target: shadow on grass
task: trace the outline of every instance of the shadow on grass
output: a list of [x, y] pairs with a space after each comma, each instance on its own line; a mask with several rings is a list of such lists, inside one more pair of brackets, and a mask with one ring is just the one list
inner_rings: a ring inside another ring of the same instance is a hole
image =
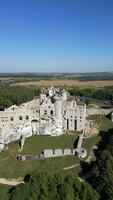
[[73, 147], [75, 150], [77, 148], [77, 144], [78, 144], [79, 137], [77, 137], [74, 142]]

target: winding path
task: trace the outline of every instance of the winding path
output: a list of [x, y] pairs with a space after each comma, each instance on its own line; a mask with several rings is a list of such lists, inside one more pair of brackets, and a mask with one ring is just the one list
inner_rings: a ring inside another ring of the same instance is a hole
[[[4, 178], [0, 178], [0, 184], [2, 184], [12, 186], [16, 186], [23, 183], [24, 185], [25, 181], [24, 183], [22, 176], [21, 178], [13, 179]], [[80, 163], [76, 163], [78, 164], [73, 165], [60, 169], [62, 170], [57, 170], [59, 171], [63, 170], [63, 171], [78, 167], [79, 165], [80, 167]], [[80, 178], [81, 177], [78, 177], [81, 182], [88, 178], [93, 174], [89, 173], [87, 174]], [[0, 160], [0, 162], [9, 158], [7, 157], [4, 159]], [[91, 159], [89, 158], [86, 160], [88, 161]], [[92, 137], [93, 136], [88, 136], [88, 137]], [[91, 156], [92, 155], [88, 156], [91, 157]], [[87, 138], [87, 137], [83, 137], [86, 138]]]
[[[2, 184], [12, 186], [16, 186], [20, 184], [24, 184], [25, 182], [24, 183], [23, 178], [12, 179], [0, 178], [0, 184]], [[92, 176], [91, 172], [90, 172], [86, 174], [82, 177], [78, 177], [79, 181], [82, 182]], [[63, 171], [70, 169], [80, 166], [80, 165], [78, 162], [76, 165], [68, 166], [70, 167], [63, 168], [60, 170], [65, 170]]]
[[22, 183], [24, 183], [24, 181], [22, 180], [16, 179], [12, 179], [0, 178], [0, 184], [3, 184], [12, 186], [16, 186]]
[[80, 164], [78, 163], [75, 165], [73, 165], [62, 169], [62, 170], [66, 170], [74, 168], [80, 166]]

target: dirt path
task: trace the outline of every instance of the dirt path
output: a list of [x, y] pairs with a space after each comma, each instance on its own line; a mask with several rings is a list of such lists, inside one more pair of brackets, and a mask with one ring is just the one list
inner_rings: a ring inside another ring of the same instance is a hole
[[0, 184], [3, 184], [12, 186], [16, 186], [22, 183], [24, 183], [24, 181], [22, 180], [16, 179], [12, 179], [0, 178]]
[[62, 170], [66, 170], [74, 168], [80, 166], [80, 164], [78, 163], [75, 165], [73, 165], [62, 169]]
[[[22, 178], [12, 179], [0, 178], [0, 184], [2, 184], [12, 186], [16, 186], [23, 183], [24, 184], [25, 183]], [[82, 182], [92, 176], [92, 175], [90, 172], [86, 174], [82, 177], [78, 177], [78, 178], [80, 181], [81, 182]], [[67, 170], [80, 166], [80, 165], [78, 162], [77, 164], [69, 166], [70, 167], [63, 168], [59, 171], [63, 170], [65, 170], [63, 171]]]

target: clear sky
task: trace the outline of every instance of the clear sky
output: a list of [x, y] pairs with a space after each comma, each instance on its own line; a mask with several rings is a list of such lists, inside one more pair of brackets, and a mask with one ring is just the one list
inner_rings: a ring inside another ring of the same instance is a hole
[[104, 71], [113, 71], [113, 0], [1, 0], [0, 3], [0, 72], [71, 72]]

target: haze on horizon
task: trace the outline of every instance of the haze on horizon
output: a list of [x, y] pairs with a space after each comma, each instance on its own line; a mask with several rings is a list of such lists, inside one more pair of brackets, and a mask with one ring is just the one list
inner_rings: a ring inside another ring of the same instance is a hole
[[88, 72], [109, 71], [113, 71], [113, 1], [111, 0], [73, 0], [16, 0], [4, 0], [0, 2], [0, 72]]

